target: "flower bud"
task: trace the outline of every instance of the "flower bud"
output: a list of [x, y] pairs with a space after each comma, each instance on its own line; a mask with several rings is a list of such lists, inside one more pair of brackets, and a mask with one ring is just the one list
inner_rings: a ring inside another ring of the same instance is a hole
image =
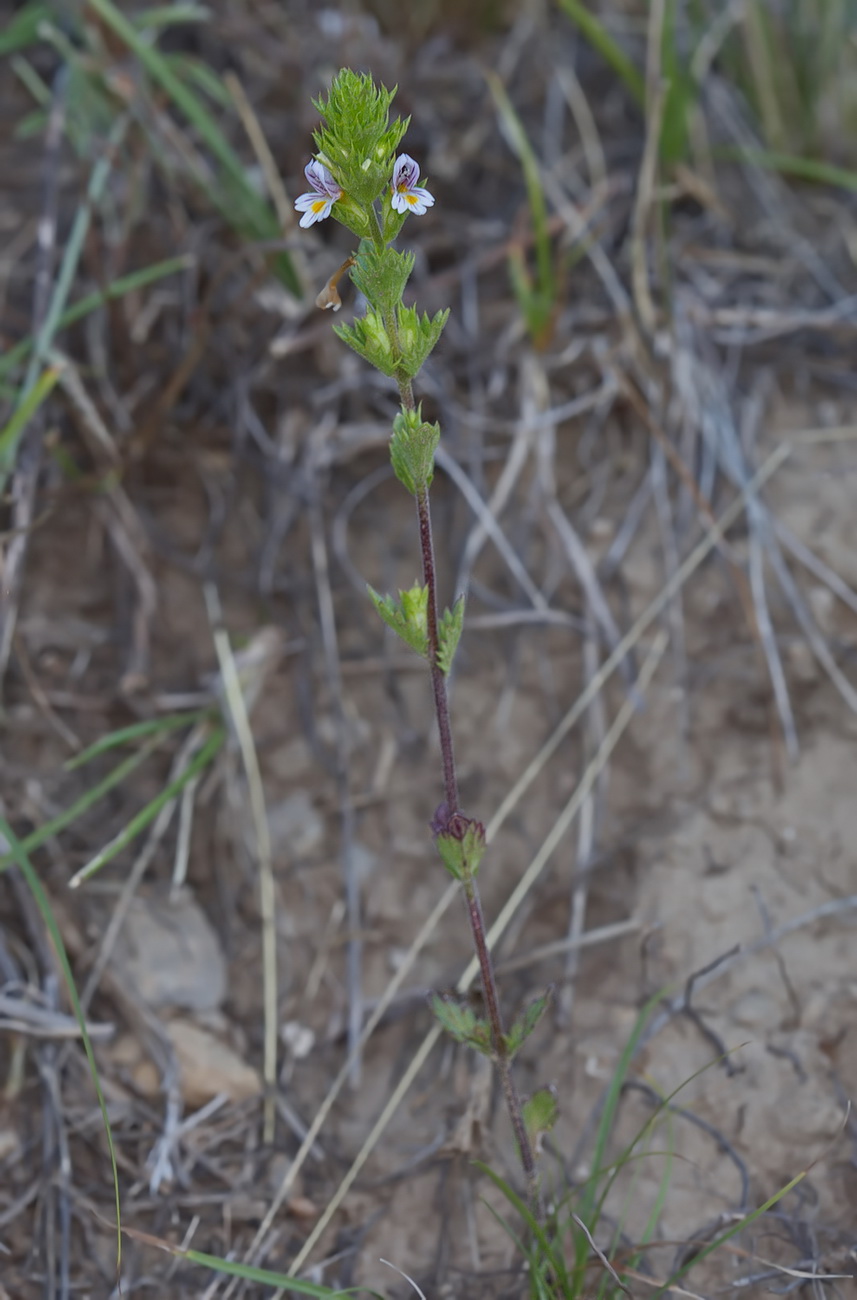
[[480, 821], [468, 818], [459, 811], [449, 816], [447, 806], [442, 804], [438, 809], [432, 822], [436, 845], [446, 868], [454, 878], [465, 883], [474, 877], [487, 847], [485, 827]]

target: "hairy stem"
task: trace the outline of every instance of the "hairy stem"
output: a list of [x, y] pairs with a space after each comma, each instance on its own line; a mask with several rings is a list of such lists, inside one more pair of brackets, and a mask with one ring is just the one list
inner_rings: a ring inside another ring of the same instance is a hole
[[452, 736], [449, 704], [445, 677], [437, 662], [437, 655], [439, 642], [435, 566], [428, 489], [422, 488], [416, 496], [422, 561], [423, 580], [428, 592], [427, 607], [427, 632], [431, 677], [437, 723], [440, 738], [447, 812], [449, 818], [459, 811], [459, 799]]
[[[471, 875], [463, 882], [474, 945], [478, 960], [492, 1043], [492, 1052], [500, 1078], [506, 1105], [517, 1143], [526, 1180], [531, 1211], [539, 1222], [543, 1217], [534, 1154], [525, 1125], [521, 1101], [512, 1075], [511, 1062], [504, 1030], [492, 958], [487, 941], [481, 903], [475, 876]], [[422, 485], [416, 494], [423, 579], [427, 592], [427, 635], [433, 696], [441, 748], [447, 820], [460, 812], [449, 703], [445, 676], [437, 661], [439, 647], [436, 572], [428, 488]], [[400, 370], [397, 379], [402, 406], [409, 411], [415, 409], [412, 379]], [[398, 326], [394, 311], [385, 313], [385, 326], [394, 346], [399, 350]], [[373, 241], [379, 250], [385, 247], [382, 225], [377, 210], [373, 209], [375, 220]]]
[[[411, 378], [400, 369], [396, 376], [400, 397], [403, 407], [409, 410], [414, 410], [416, 406]], [[397, 320], [395, 311], [383, 311], [384, 323], [389, 337], [393, 343], [397, 354], [401, 357], [401, 351]], [[375, 224], [373, 239], [377, 249], [382, 252], [386, 246], [381, 221], [376, 209], [372, 208]]]
[[492, 958], [488, 947], [480, 898], [475, 879], [471, 877], [464, 885], [472, 936], [479, 963], [485, 1003], [491, 1035], [495, 1062], [500, 1078], [506, 1105], [517, 1143], [527, 1185], [530, 1208], [537, 1221], [542, 1221], [543, 1212], [534, 1154], [525, 1123], [520, 1098], [513, 1076], [502, 1019]]
[[[488, 946], [480, 898], [475, 876], [471, 875], [463, 883], [474, 946], [480, 969], [483, 992], [491, 1036], [493, 1055], [500, 1078], [506, 1105], [517, 1143], [526, 1180], [531, 1211], [540, 1222], [543, 1216], [534, 1155], [525, 1124], [521, 1102], [513, 1077], [500, 1006], [492, 957]], [[446, 680], [437, 662], [438, 640], [438, 624], [435, 561], [428, 490], [424, 487], [416, 495], [424, 582], [427, 589], [427, 632], [433, 693], [442, 754], [447, 819], [459, 813], [459, 799]], [[407, 401], [402, 390], [403, 404]]]

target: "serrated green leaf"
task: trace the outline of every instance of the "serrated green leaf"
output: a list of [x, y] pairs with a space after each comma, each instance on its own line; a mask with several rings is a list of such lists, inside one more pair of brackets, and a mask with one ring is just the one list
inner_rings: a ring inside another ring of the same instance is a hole
[[543, 1138], [554, 1127], [558, 1114], [558, 1104], [554, 1089], [547, 1087], [538, 1090], [522, 1106], [525, 1126], [532, 1146], [536, 1154], [541, 1151]]
[[381, 619], [407, 644], [423, 658], [428, 658], [427, 613], [428, 592], [426, 588], [417, 583], [408, 591], [399, 591], [400, 599], [397, 603], [391, 596], [382, 596], [367, 584], [367, 589], [373, 604]]
[[464, 613], [464, 597], [462, 594], [455, 602], [452, 608], [444, 611], [439, 622], [437, 662], [445, 676], [451, 671], [452, 662], [462, 633]]
[[362, 357], [388, 377], [394, 377], [399, 367], [399, 359], [395, 353], [380, 314], [370, 309], [364, 316], [356, 319], [350, 324], [336, 324], [333, 328], [338, 337]]
[[358, 254], [355, 266], [351, 270], [351, 280], [368, 301], [385, 313], [392, 313], [401, 299], [416, 260], [411, 252], [399, 252], [390, 248], [378, 249], [365, 240]]
[[400, 606], [403, 614], [408, 624], [418, 636], [427, 640], [428, 618], [428, 588], [422, 584], [416, 583], [409, 589], [400, 591]]
[[390, 447], [391, 463], [398, 479], [408, 491], [415, 495], [429, 487], [433, 479], [435, 453], [440, 439], [440, 427], [436, 424], [431, 424], [422, 420], [421, 405], [414, 409], [402, 408], [395, 418]]
[[417, 375], [439, 339], [449, 314], [449, 309], [441, 310], [431, 319], [426, 312], [420, 316], [416, 308], [400, 304], [397, 309], [397, 316], [399, 343], [401, 349], [400, 368], [410, 379]]
[[396, 118], [390, 123], [389, 108], [396, 91], [376, 86], [369, 74], [359, 74], [343, 68], [333, 80], [327, 99], [320, 97], [312, 101], [323, 119], [323, 125], [313, 134], [321, 159], [342, 187], [356, 202], [365, 206], [374, 202], [389, 182], [396, 150], [408, 127], [409, 120]]
[[552, 995], [552, 987], [533, 1000], [516, 1020], [506, 1036], [507, 1050], [510, 1057], [514, 1055], [538, 1025], [550, 1003]]
[[471, 1046], [485, 1055], [491, 1055], [491, 1045], [490, 1028], [487, 1021], [477, 1016], [468, 1004], [459, 1002], [453, 998], [435, 993], [431, 995], [430, 1002], [433, 1013], [447, 1033], [458, 1042]]
[[408, 436], [406, 432], [397, 431], [395, 427], [390, 442], [390, 458], [392, 467], [397, 478], [409, 493], [416, 496], [417, 486], [412, 470], [408, 444]]

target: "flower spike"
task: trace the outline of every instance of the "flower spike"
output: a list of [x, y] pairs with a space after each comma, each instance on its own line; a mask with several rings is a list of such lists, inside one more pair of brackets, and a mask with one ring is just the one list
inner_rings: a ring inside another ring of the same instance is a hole
[[419, 187], [418, 182], [420, 177], [419, 168], [414, 159], [406, 154], [400, 154], [395, 162], [392, 181], [392, 208], [399, 213], [413, 212], [416, 216], [424, 214], [428, 208], [434, 205], [435, 199], [427, 189]]
[[330, 214], [334, 203], [342, 199], [343, 191], [323, 164], [312, 159], [305, 169], [305, 177], [313, 190], [296, 198], [295, 209], [304, 213], [299, 223], [302, 228], [307, 228], [316, 222], [326, 219]]
[[530, 1223], [543, 1240], [545, 1217], [536, 1162], [541, 1135], [551, 1127], [556, 1107], [552, 1093], [542, 1089], [523, 1107], [511, 1072], [512, 1060], [545, 1011], [548, 996], [542, 995], [506, 1031], [478, 888], [478, 871], [487, 847], [486, 827], [461, 812], [447, 682], [464, 622], [464, 596], [441, 613], [437, 602], [436, 558], [432, 539], [430, 489], [441, 432], [438, 424], [424, 420], [412, 384], [439, 339], [449, 312], [441, 309], [431, 318], [403, 299], [414, 264], [414, 253], [393, 248], [409, 213], [424, 215], [436, 200], [422, 185], [419, 166], [410, 155], [398, 152], [409, 121], [389, 116], [394, 92], [376, 85], [370, 76], [343, 69], [333, 79], [328, 96], [313, 101], [324, 122], [314, 134], [315, 154], [305, 173], [311, 190], [296, 201], [305, 228], [331, 215], [361, 241], [358, 248], [331, 277], [316, 300], [318, 307], [339, 310], [338, 280], [347, 270], [366, 307], [352, 320], [332, 326], [337, 336], [383, 375], [395, 381], [400, 399], [389, 448], [393, 473], [416, 503], [422, 568], [421, 579], [395, 597], [367, 589], [380, 620], [428, 664], [438, 729], [445, 800], [434, 815], [432, 830], [440, 858], [464, 895], [483, 987], [485, 1015], [479, 1015], [466, 1003], [436, 995], [431, 1002], [436, 1018], [452, 1037], [491, 1058], [499, 1075], [527, 1185]]

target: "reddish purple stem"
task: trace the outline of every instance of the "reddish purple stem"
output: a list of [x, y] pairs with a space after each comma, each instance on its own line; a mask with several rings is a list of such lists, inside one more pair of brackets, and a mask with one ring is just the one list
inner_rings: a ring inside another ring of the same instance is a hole
[[[513, 1077], [491, 954], [488, 945], [478, 888], [474, 875], [463, 881], [473, 941], [478, 960], [494, 1056], [527, 1183], [530, 1207], [539, 1222], [543, 1216], [534, 1155], [524, 1119], [522, 1106]], [[432, 684], [442, 757], [446, 803], [444, 813], [447, 824], [460, 810], [446, 679], [437, 661], [439, 643], [435, 564], [428, 491], [424, 486], [416, 495], [424, 582], [427, 589], [427, 633]], [[403, 388], [403, 403], [408, 405]]]
[[422, 559], [423, 579], [428, 592], [427, 607], [427, 629], [432, 686], [441, 747], [446, 801], [449, 817], [459, 811], [459, 801], [448, 698], [444, 674], [436, 661], [439, 643], [435, 567], [428, 491], [424, 488], [416, 495]]

